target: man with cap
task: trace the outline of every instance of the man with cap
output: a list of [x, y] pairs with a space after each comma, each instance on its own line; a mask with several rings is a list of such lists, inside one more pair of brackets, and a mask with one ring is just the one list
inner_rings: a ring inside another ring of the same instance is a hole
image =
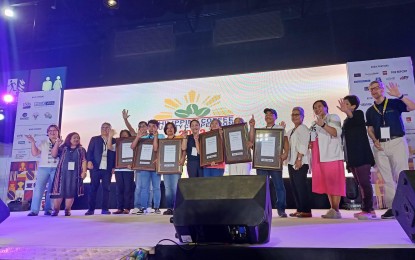
[[[271, 177], [275, 188], [277, 201], [277, 205], [278, 215], [283, 218], [287, 218], [287, 214], [285, 213], [286, 205], [286, 192], [282, 175], [282, 170], [272, 170], [256, 169], [257, 175], [267, 175]], [[289, 144], [288, 139], [285, 135], [285, 124], [283, 121], [278, 125], [276, 125], [276, 119], [278, 118], [276, 110], [271, 108], [265, 108], [264, 110], [266, 126], [265, 128], [272, 129], [284, 129], [284, 139], [283, 152], [280, 157], [282, 161], [286, 160], [288, 156]], [[250, 139], [253, 144], [255, 137], [255, 120], [253, 114], [249, 122], [250, 126]]]

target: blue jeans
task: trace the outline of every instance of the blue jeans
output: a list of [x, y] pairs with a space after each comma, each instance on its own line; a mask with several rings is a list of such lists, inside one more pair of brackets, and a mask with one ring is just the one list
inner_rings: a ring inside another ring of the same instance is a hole
[[[140, 171], [135, 171], [135, 182], [134, 201], [134, 208], [138, 208], [138, 209], [142, 208], [141, 203], [141, 181], [139, 177], [139, 175]], [[153, 198], [153, 187], [151, 183], [150, 184], [148, 199], [149, 197], [147, 206], [148, 205], [151, 206]]]
[[139, 177], [141, 184], [141, 207], [143, 208], [147, 208], [151, 206], [152, 205], [148, 204], [149, 198], [149, 194], [150, 184], [152, 184], [154, 197], [153, 196], [154, 202], [154, 208], [159, 208], [160, 206], [161, 194], [160, 184], [161, 180], [161, 175], [157, 174], [157, 172], [155, 171], [140, 171], [139, 173]]
[[173, 209], [176, 196], [177, 186], [178, 182], [181, 177], [181, 174], [164, 174], [163, 176], [165, 189], [166, 205], [167, 208], [169, 209]]
[[285, 212], [286, 206], [286, 192], [282, 176], [282, 171], [272, 170], [261, 170], [257, 169], [257, 175], [267, 175], [271, 177], [273, 182], [276, 193], [277, 205], [277, 209], [283, 212]]
[[203, 177], [219, 177], [224, 175], [224, 169], [216, 168], [204, 168], [203, 171]]
[[38, 170], [36, 178], [35, 188], [33, 194], [31, 205], [31, 212], [35, 213], [39, 213], [41, 204], [42, 197], [47, 185], [47, 192], [45, 196], [45, 204], [44, 211], [51, 211], [52, 209], [50, 196], [50, 192], [52, 187], [52, 183], [55, 175], [56, 169], [55, 167], [39, 167]]

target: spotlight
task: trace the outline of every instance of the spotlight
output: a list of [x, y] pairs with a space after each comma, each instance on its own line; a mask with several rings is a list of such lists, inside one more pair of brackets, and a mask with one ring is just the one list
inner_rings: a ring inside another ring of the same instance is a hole
[[15, 13], [14, 13], [13, 9], [12, 9], [8, 7], [7, 7], [3, 9], [3, 15], [7, 17], [11, 17], [10, 18], [14, 17]]
[[14, 96], [10, 94], [6, 94], [3, 96], [3, 100], [6, 104], [11, 103], [14, 101]]
[[119, 0], [103, 0], [104, 5], [108, 8], [111, 9], [118, 9], [119, 7]]

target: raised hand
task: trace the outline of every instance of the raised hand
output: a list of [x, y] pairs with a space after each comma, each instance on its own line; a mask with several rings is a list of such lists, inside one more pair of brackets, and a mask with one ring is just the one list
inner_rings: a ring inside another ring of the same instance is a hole
[[33, 136], [29, 134], [30, 135], [25, 135], [25, 136], [29, 142], [34, 143], [35, 143], [35, 140]]
[[387, 89], [387, 93], [392, 96], [396, 97], [400, 97], [401, 95], [400, 90], [399, 92], [399, 87], [397, 83], [390, 82], [388, 87], [387, 85], [386, 87]]
[[127, 119], [131, 116], [129, 115], [128, 114], [128, 110], [124, 109], [123, 108], [122, 113], [123, 119]]
[[279, 124], [281, 127], [286, 128], [286, 125], [285, 121], [281, 121]]
[[55, 146], [56, 145], [60, 146], [63, 142], [63, 140], [59, 138], [57, 138], [55, 142]]
[[345, 102], [344, 99], [340, 99], [338, 100], [339, 106], [336, 107], [341, 111], [345, 113], [346, 113], [350, 110], [347, 107]]
[[109, 132], [109, 137], [111, 138], [115, 136], [116, 134], [116, 130], [115, 129], [111, 129]]
[[323, 116], [317, 115], [316, 125], [317, 124], [319, 126], [321, 126], [325, 123], [323, 118], [321, 117]]
[[250, 120], [249, 119], [249, 123], [250, 127], [255, 127], [255, 123], [256, 123], [254, 118], [254, 114], [252, 114], [252, 116]]

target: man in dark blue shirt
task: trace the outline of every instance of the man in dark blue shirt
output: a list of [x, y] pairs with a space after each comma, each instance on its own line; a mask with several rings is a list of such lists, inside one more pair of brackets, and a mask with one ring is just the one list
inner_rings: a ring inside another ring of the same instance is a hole
[[392, 209], [392, 204], [396, 191], [397, 182], [400, 172], [409, 169], [408, 161], [409, 155], [408, 147], [405, 135], [405, 131], [401, 116], [401, 112], [407, 112], [415, 110], [415, 103], [407, 97], [400, 93], [399, 89], [397, 84], [391, 83], [386, 87], [389, 95], [397, 98], [389, 99], [384, 96], [385, 87], [382, 82], [374, 81], [369, 84], [369, 90], [374, 100], [374, 105], [369, 108], [366, 112], [366, 117], [368, 129], [368, 133], [374, 144], [374, 155], [376, 164], [385, 182], [385, 202], [388, 209], [381, 217], [385, 219], [395, 218]]

